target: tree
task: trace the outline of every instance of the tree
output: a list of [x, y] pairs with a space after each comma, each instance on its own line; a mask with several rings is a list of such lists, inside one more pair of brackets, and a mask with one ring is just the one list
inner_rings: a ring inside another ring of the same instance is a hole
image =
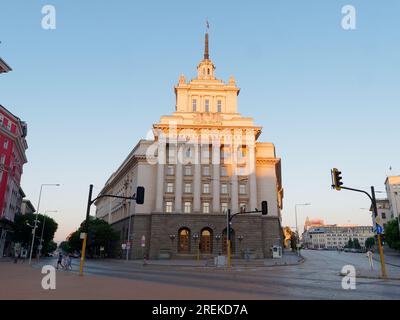
[[349, 249], [354, 248], [354, 243], [352, 239], [350, 238], [348, 241], [347, 245], [344, 247], [349, 248], [351, 248]]
[[366, 239], [365, 244], [365, 246], [367, 249], [371, 249], [375, 244], [375, 238], [373, 237], [369, 237], [371, 238]]
[[[44, 222], [43, 237], [43, 243], [42, 254], [45, 254], [54, 251], [52, 242], [55, 233], [58, 227], [58, 225], [55, 220], [47, 216], [39, 214], [37, 215], [38, 220], [36, 232], [36, 236], [34, 244], [34, 248], [33, 253], [36, 253], [40, 243], [40, 239], [43, 226]], [[18, 215], [15, 216], [13, 227], [13, 241], [20, 243], [24, 247], [29, 248], [32, 240], [32, 228], [35, 224], [36, 214], [32, 214]]]
[[[114, 249], [115, 243], [119, 238], [119, 233], [113, 230], [111, 226], [105, 221], [101, 219], [90, 217], [88, 224], [87, 254], [91, 257], [100, 255], [100, 247], [104, 247], [104, 253], [108, 255], [112, 254]], [[84, 226], [85, 222], [82, 222], [78, 230], [71, 234], [68, 239], [68, 243], [70, 250], [75, 251], [80, 251], [82, 247], [82, 241], [80, 237], [81, 232], [84, 232]]]
[[398, 222], [398, 218], [395, 219], [388, 222], [385, 226], [385, 239], [388, 244], [390, 248], [400, 250], [400, 239]]
[[71, 249], [68, 241], [62, 241], [59, 246], [60, 249], [65, 252], [70, 253], [71, 251]]
[[357, 249], [361, 249], [361, 246], [358, 239], [356, 237], [353, 241], [353, 248]]

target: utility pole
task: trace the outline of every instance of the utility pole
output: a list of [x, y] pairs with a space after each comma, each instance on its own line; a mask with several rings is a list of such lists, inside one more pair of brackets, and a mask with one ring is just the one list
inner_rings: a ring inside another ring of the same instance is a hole
[[[378, 246], [379, 253], [380, 257], [381, 267], [382, 275], [385, 279], [386, 277], [386, 270], [384, 260], [383, 249], [381, 241], [381, 234], [377, 232]], [[371, 186], [372, 203], [375, 217], [379, 216], [378, 215], [377, 205], [376, 203], [375, 190], [373, 186]], [[378, 226], [378, 224], [375, 225]]]

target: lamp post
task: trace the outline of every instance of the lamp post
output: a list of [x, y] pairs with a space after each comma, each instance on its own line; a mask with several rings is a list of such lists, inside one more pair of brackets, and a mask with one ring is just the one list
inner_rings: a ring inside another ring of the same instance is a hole
[[310, 203], [304, 203], [302, 204], [295, 204], [295, 219], [296, 225], [297, 241], [296, 245], [297, 247], [298, 254], [299, 256], [300, 239], [298, 227], [297, 212], [297, 207], [300, 206], [308, 206], [312, 204]]
[[193, 236], [193, 238], [195, 241], [195, 246], [197, 250], [197, 261], [199, 261], [200, 257], [200, 252], [198, 244], [197, 246], [197, 241], [199, 238], [199, 236], [196, 232]]
[[41, 254], [43, 246], [43, 239], [45, 224], [46, 218], [46, 214], [49, 213], [54, 213], [59, 212], [56, 210], [49, 210], [45, 211], [43, 222], [41, 234], [40, 240], [39, 253], [39, 259], [41, 256]]
[[60, 184], [42, 184], [40, 190], [38, 202], [37, 210], [34, 227], [32, 234], [32, 240], [30, 253], [29, 264], [31, 264], [33, 250], [35, 238], [36, 228], [37, 228], [39, 211], [40, 205], [41, 196], [43, 187], [46, 186], [60, 186]]

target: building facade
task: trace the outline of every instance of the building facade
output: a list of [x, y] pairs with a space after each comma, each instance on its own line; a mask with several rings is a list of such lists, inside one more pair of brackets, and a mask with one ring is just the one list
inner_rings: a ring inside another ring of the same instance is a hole
[[[21, 213], [22, 198], [25, 196], [20, 184], [23, 171], [23, 166], [27, 161], [25, 153], [28, 147], [26, 142], [27, 128], [27, 124], [20, 119], [0, 104], [0, 257], [9, 252], [11, 244], [10, 229], [10, 222], [14, 221], [15, 214]], [[11, 71], [11, 68], [6, 64], [4, 60], [0, 59], [0, 73], [5, 73]]]
[[[388, 176], [385, 181], [385, 185], [388, 201], [389, 199], [389, 205], [392, 218], [395, 219], [400, 217], [400, 176]], [[400, 227], [400, 218], [398, 221]]]
[[376, 230], [376, 224], [380, 225], [383, 229], [383, 234], [387, 223], [395, 218], [393, 212], [391, 212], [390, 207], [390, 203], [388, 199], [378, 199], [376, 200], [377, 204], [377, 208], [378, 214], [376, 218], [374, 214], [372, 204], [370, 208], [372, 218], [373, 226], [374, 230]]
[[208, 34], [205, 35], [204, 59], [197, 65], [197, 77], [188, 82], [182, 74], [175, 88], [176, 106], [172, 115], [162, 116], [159, 122], [153, 125], [154, 139], [140, 141], [113, 175], [109, 178], [100, 194], [132, 195], [137, 186], [145, 186], [145, 202], [142, 206], [132, 202], [109, 198], [102, 198], [96, 201], [96, 216], [109, 222], [120, 234], [121, 243], [128, 243], [128, 255], [133, 258], [141, 258], [144, 254], [154, 259], [165, 257], [192, 256], [199, 252], [203, 258], [226, 251], [226, 213], [228, 209], [233, 213], [261, 210], [261, 201], [268, 201], [269, 215], [263, 216], [259, 213], [239, 214], [232, 220], [232, 245], [234, 255], [241, 256], [245, 250], [255, 257], [261, 258], [271, 256], [271, 246], [282, 243], [281, 215], [283, 192], [281, 177], [281, 160], [276, 155], [273, 143], [258, 142], [262, 127], [254, 125], [252, 118], [242, 117], [237, 108], [237, 97], [240, 91], [232, 76], [227, 83], [215, 78], [215, 67], [208, 55]]
[[32, 214], [36, 212], [36, 210], [30, 200], [26, 199], [24, 199], [22, 200], [21, 209], [21, 214], [23, 215], [28, 214]]
[[369, 226], [345, 225], [324, 225], [326, 226], [311, 227], [303, 233], [303, 244], [305, 248], [314, 249], [326, 249], [335, 250], [339, 248], [343, 248], [347, 245], [349, 240], [359, 239], [358, 240], [362, 249], [365, 249], [365, 241], [369, 238], [374, 236], [373, 227]]

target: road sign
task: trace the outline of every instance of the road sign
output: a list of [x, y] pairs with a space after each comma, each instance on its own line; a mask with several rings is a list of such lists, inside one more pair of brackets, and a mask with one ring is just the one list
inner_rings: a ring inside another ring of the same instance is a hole
[[143, 235], [141, 239], [141, 247], [145, 247], [145, 236]]
[[383, 233], [383, 229], [382, 226], [381, 226], [378, 224], [376, 224], [376, 233], [378, 234], [382, 234]]
[[123, 243], [121, 245], [122, 250], [125, 250], [126, 249], [126, 245], [127, 244]]
[[86, 233], [82, 233], [84, 232], [80, 233], [80, 239], [84, 239]]

